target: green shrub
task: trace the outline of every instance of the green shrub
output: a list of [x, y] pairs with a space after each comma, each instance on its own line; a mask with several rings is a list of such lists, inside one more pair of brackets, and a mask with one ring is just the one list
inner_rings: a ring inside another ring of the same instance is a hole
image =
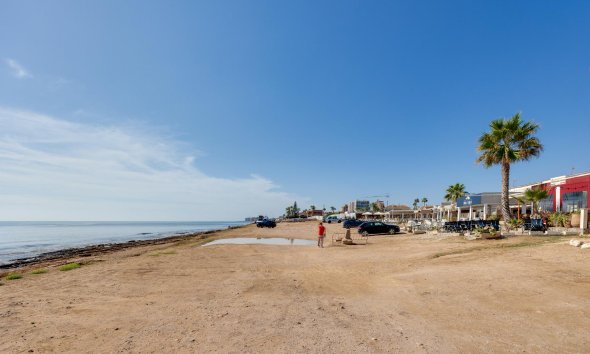
[[565, 213], [559, 212], [555, 212], [551, 214], [550, 213], [549, 220], [551, 222], [552, 226], [559, 227], [566, 227], [569, 223], [569, 215]]
[[488, 233], [493, 236], [496, 235], [497, 231], [496, 230], [493, 226], [488, 225], [483, 227], [477, 226], [475, 227], [474, 232], [476, 235], [480, 235], [483, 233]]
[[75, 269], [80, 267], [82, 266], [78, 263], [69, 263], [59, 267], [60, 272], [61, 271], [67, 271]]
[[14, 280], [21, 279], [22, 277], [22, 275], [17, 273], [10, 273], [4, 278], [7, 280]]
[[522, 226], [523, 222], [524, 221], [515, 218], [508, 220], [508, 224], [510, 227], [510, 229], [516, 229]]

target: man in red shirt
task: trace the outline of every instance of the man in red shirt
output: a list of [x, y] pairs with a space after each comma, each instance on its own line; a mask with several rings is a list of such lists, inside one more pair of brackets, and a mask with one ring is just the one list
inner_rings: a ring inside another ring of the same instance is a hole
[[324, 240], [326, 233], [326, 229], [322, 222], [319, 222], [318, 231], [318, 247], [319, 247], [323, 248]]

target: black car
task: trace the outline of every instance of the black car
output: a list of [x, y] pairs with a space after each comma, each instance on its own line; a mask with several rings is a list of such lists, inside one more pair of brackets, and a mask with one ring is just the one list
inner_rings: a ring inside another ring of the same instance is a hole
[[344, 228], [348, 229], [357, 227], [366, 221], [354, 219], [345, 219], [343, 223], [343, 228]]
[[264, 219], [256, 222], [257, 227], [261, 228], [266, 227], [272, 228], [276, 227], [276, 222], [273, 220], [268, 219]]
[[394, 234], [400, 232], [399, 226], [390, 224], [386, 224], [378, 221], [372, 222], [366, 222], [360, 225], [358, 229], [359, 234], [364, 235], [362, 236], [367, 236], [371, 234]]

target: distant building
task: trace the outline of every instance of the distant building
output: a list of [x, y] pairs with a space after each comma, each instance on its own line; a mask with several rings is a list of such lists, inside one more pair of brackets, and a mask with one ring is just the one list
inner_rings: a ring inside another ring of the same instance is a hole
[[[491, 216], [500, 214], [501, 197], [501, 193], [497, 192], [484, 192], [482, 193], [474, 193], [468, 194], [456, 200], [456, 205], [457, 209], [455, 211], [451, 211], [452, 205], [447, 210], [447, 218], [450, 219], [451, 214], [456, 213], [457, 220], [487, 219]], [[510, 200], [510, 204], [515, 204], [516, 200]]]
[[348, 212], [361, 213], [370, 211], [371, 205], [370, 207], [370, 202], [367, 200], [357, 200], [350, 202], [348, 205]]
[[411, 210], [411, 208], [409, 206], [405, 205], [388, 205], [385, 209], [386, 211], [403, 210]]
[[311, 217], [320, 216], [320, 217], [324, 215], [324, 211], [322, 210], [305, 210], [301, 213], [306, 217]]
[[421, 206], [416, 209], [411, 208], [407, 205], [390, 205], [386, 207], [387, 218], [396, 222], [403, 222], [406, 220], [411, 220], [432, 219], [441, 220], [440, 206], [433, 206], [431, 205]]

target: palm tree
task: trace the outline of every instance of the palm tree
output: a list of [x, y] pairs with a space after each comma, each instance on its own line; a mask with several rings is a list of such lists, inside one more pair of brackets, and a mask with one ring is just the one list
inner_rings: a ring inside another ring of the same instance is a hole
[[533, 207], [532, 214], [535, 214], [538, 209], [538, 203], [542, 200], [546, 199], [549, 195], [548, 191], [544, 189], [527, 189], [524, 193], [526, 200], [530, 201], [533, 203]]
[[333, 213], [336, 211], [336, 208], [333, 206], [330, 207], [330, 208]]
[[414, 200], [414, 201], [412, 205], [413, 205], [414, 209], [417, 209], [417, 207], [420, 201], [421, 200], [417, 198], [415, 199]]
[[[447, 188], [445, 196], [444, 195], [445, 200], [452, 202], [452, 206], [457, 207], [457, 200], [467, 194], [467, 191], [465, 191], [465, 185], [461, 183], [457, 183], [453, 185], [451, 185]], [[450, 209], [449, 212], [449, 218], [451, 218], [450, 215]]]
[[451, 185], [447, 188], [445, 196], [444, 195], [445, 200], [450, 201], [456, 206], [456, 201], [467, 194], [467, 191], [465, 191], [465, 185], [461, 183], [457, 183], [453, 185]]
[[527, 200], [526, 196], [522, 195], [518, 196], [514, 196], [513, 194], [512, 198], [516, 200], [517, 200], [518, 204], [517, 213], [517, 218], [519, 221], [521, 217], [520, 216], [521, 204], [524, 205], [526, 204]]
[[533, 157], [539, 156], [543, 149], [543, 147], [538, 138], [533, 135], [537, 132], [539, 126], [531, 122], [522, 122], [519, 112], [509, 119], [495, 119], [489, 125], [490, 131], [482, 135], [479, 139], [479, 144], [477, 149], [481, 154], [476, 161], [483, 164], [487, 168], [496, 165], [501, 165], [502, 183], [501, 203], [502, 209], [502, 214], [505, 221], [510, 220], [509, 195], [509, 186], [510, 164], [522, 161], [526, 161]]
[[310, 208], [310, 210], [315, 211], [316, 210], [316, 206], [315, 205], [311, 205]]
[[427, 202], [428, 202], [428, 199], [425, 197], [423, 197], [421, 201], [422, 202], [424, 207], [425, 207]]

